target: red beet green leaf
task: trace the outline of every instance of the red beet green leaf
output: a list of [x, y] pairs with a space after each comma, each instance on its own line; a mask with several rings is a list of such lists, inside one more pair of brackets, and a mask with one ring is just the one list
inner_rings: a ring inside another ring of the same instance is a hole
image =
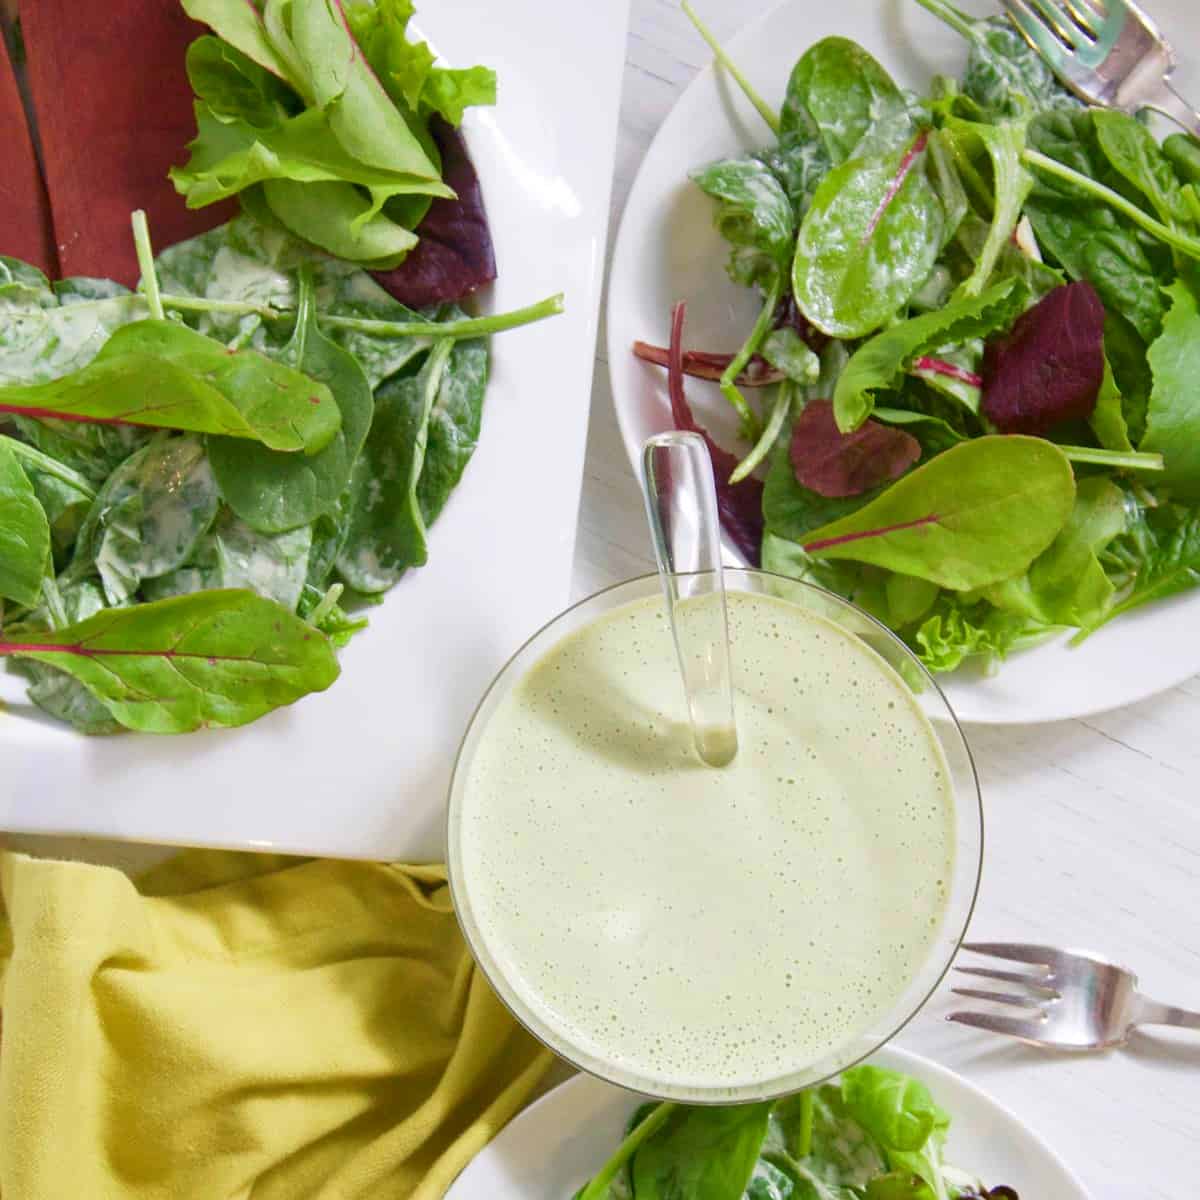
[[762, 500], [763, 482], [752, 476], [732, 485], [727, 481], [739, 463], [736, 456], [722, 448], [695, 419], [684, 391], [682, 335], [686, 306], [681, 301], [673, 308], [668, 369], [668, 388], [673, 420], [677, 429], [699, 434], [704, 440], [712, 462], [716, 484], [718, 511], [723, 529], [745, 559], [753, 566], [759, 566], [763, 528]]
[[0, 654], [41, 661], [78, 679], [126, 728], [156, 733], [183, 733], [206, 727], [242, 725], [314, 691], [325, 690], [339, 674], [333, 649], [323, 634], [276, 603], [244, 590], [211, 590], [130, 607], [107, 609], [71, 627], [27, 637], [19, 642], [0, 641]]
[[824, 497], [837, 498], [859, 495], [881, 484], [900, 478], [921, 456], [921, 446], [916, 438], [900, 429], [869, 419], [851, 433], [843, 433], [838, 429], [831, 401], [815, 400], [808, 403], [793, 426], [790, 455], [797, 482]]
[[1043, 434], [1067, 420], [1086, 419], [1092, 415], [1104, 376], [1104, 309], [1096, 290], [1086, 280], [1057, 287], [1032, 308], [1019, 317], [1008, 334], [989, 341], [984, 356], [982, 412], [1003, 433]]

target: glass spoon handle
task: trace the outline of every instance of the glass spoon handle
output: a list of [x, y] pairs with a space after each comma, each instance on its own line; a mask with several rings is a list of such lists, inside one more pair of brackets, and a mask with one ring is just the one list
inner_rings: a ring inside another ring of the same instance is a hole
[[649, 438], [642, 449], [642, 481], [646, 510], [684, 686], [696, 749], [702, 760], [713, 768], [728, 765], [738, 752], [732, 688], [731, 667], [719, 521], [712, 463], [702, 437], [690, 432], [669, 432]]

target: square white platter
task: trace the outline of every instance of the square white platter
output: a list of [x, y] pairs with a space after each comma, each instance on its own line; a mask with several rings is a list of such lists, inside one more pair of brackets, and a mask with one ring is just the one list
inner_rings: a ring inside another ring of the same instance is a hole
[[504, 312], [562, 290], [566, 314], [495, 337], [480, 443], [459, 487], [431, 532], [429, 563], [401, 580], [340, 657], [342, 674], [331, 688], [241, 729], [170, 737], [145, 735], [87, 738], [36, 714], [14, 678], [0, 678], [0, 829], [13, 832], [62, 833], [177, 844], [239, 847], [331, 856], [420, 861], [443, 857], [445, 799], [457, 745], [477, 701], [509, 654], [567, 602], [584, 453], [629, 0], [579, 5], [543, 0], [427, 0], [419, 14], [421, 33], [451, 65], [488, 64], [498, 74], [498, 106], [469, 112], [463, 128], [481, 180], [496, 247], [499, 277], [480, 307]]

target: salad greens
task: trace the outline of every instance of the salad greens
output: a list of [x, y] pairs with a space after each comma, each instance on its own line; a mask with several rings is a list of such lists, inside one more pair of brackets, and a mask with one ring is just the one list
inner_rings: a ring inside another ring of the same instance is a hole
[[1017, 1200], [1016, 1191], [1002, 1185], [988, 1190], [979, 1179], [945, 1162], [942, 1152], [951, 1120], [919, 1080], [870, 1064], [846, 1070], [838, 1080], [777, 1101], [732, 1107], [691, 1107], [669, 1103], [644, 1105], [633, 1114], [625, 1140], [595, 1177], [575, 1194], [576, 1200], [864, 1200]]
[[859, 603], [898, 632], [932, 670], [953, 670], [969, 659], [991, 668], [1009, 652], [1065, 628], [1084, 638], [1117, 615], [1200, 582], [1196, 530], [1200, 523], [1200, 411], [1191, 386], [1200, 370], [1200, 146], [1178, 133], [1160, 143], [1143, 123], [1123, 111], [1087, 109], [1068, 93], [1005, 18], [971, 18], [945, 0], [916, 0], [963, 37], [967, 57], [959, 76], [937, 75], [923, 96], [903, 91], [865, 49], [844, 38], [828, 37], [803, 52], [776, 114], [700, 28], [765, 118], [772, 137], [759, 152], [697, 168], [690, 178], [715, 201], [715, 225], [730, 246], [729, 275], [758, 294], [758, 317], [735, 354], [683, 347], [678, 305], [669, 350], [637, 344], [636, 354], [668, 367], [672, 412], [679, 427], [700, 429], [683, 394], [683, 374], [718, 379], [749, 447], [733, 455], [709, 438], [727, 532], [753, 563], [824, 584]]
[[243, 0], [183, 0], [186, 12], [214, 30], [189, 47], [186, 67], [196, 98], [197, 134], [188, 163], [171, 171], [172, 180], [191, 208], [203, 207], [239, 193], [255, 215], [345, 260], [380, 269], [396, 267], [418, 243], [417, 228], [434, 198], [456, 196], [441, 172], [441, 156], [430, 125], [435, 118], [458, 126], [466, 106], [495, 103], [495, 74], [482, 66], [459, 70], [436, 66], [428, 46], [407, 41], [412, 1], [271, 0], [258, 7]]
[[34, 269], [8, 258], [0, 278], [0, 594], [0, 657], [29, 683], [30, 700], [85, 733], [110, 733], [122, 728], [164, 733], [244, 723], [331, 683], [338, 673], [334, 651], [366, 624], [347, 609], [369, 602], [427, 559], [427, 534], [471, 457], [479, 435], [488, 361], [486, 334], [560, 310], [560, 297], [516, 313], [470, 318], [452, 305], [415, 313], [392, 298], [362, 270], [245, 216], [152, 258], [144, 229], [137, 234], [145, 275], [142, 295], [103, 281], [65, 280], [52, 285]]

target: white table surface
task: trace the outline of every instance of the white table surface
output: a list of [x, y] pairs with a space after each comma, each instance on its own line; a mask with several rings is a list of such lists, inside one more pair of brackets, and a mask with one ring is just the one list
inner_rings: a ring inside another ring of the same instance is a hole
[[[978, 940], [1040, 941], [1097, 950], [1139, 972], [1143, 988], [1158, 1000], [1200, 1008], [1200, 688], [1199, 678], [1154, 699], [1101, 717], [1049, 726], [968, 730], [983, 784], [987, 822], [984, 878], [971, 933]], [[898, 1043], [969, 1077], [1035, 1128], [1081, 1176], [1097, 1200], [1176, 1200], [1200, 1194], [1200, 1035], [1171, 1031], [1135, 1036], [1128, 1048], [1103, 1055], [1059, 1056], [949, 1024], [942, 1018], [958, 1005], [945, 987], [899, 1036]], [[574, 573], [576, 596], [653, 568], [642, 509], [612, 410], [602, 324], [592, 394], [591, 419]], [[611, 245], [629, 186], [650, 140], [679, 93], [710, 55], [673, 0], [633, 0], [612, 203]], [[42, 853], [68, 854], [134, 867], [161, 853], [150, 848], [13, 837], [10, 843]], [[773, 0], [700, 0], [717, 37], [724, 38], [768, 8]]]

